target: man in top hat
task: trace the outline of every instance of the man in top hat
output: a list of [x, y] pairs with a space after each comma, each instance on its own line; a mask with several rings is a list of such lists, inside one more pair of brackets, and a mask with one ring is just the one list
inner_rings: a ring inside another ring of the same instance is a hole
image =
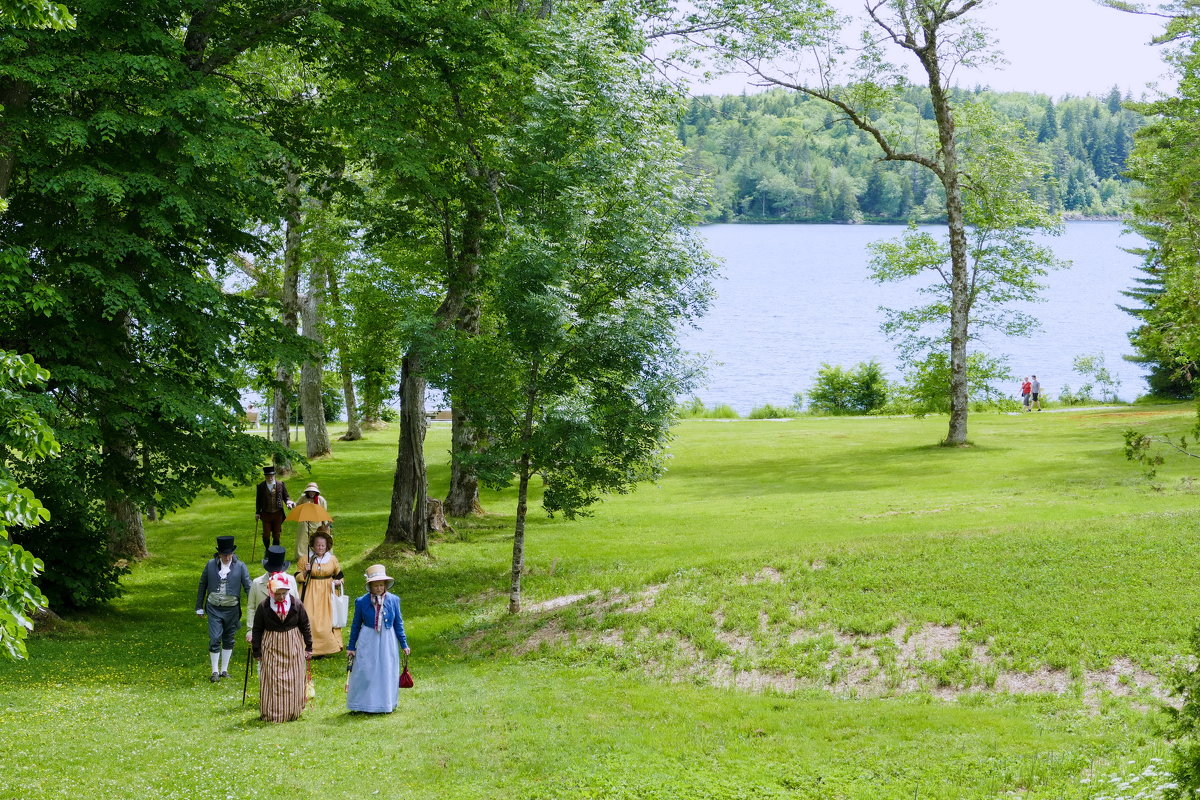
[[207, 563], [200, 578], [196, 604], [196, 614], [208, 617], [209, 639], [209, 652], [212, 672], [210, 680], [214, 682], [228, 677], [227, 669], [233, 651], [235, 634], [240, 624], [241, 612], [240, 605], [241, 593], [251, 588], [248, 568], [234, 554], [236, 547], [233, 536], [220, 536], [216, 538], [217, 552]]
[[[255, 615], [257, 608], [271, 593], [268, 585], [271, 576], [277, 573], [286, 573], [290, 566], [290, 562], [286, 560], [287, 551], [282, 545], [272, 545], [267, 548], [267, 554], [261, 563], [264, 570], [264, 574], [253, 580], [249, 589], [246, 619], [246, 641], [251, 643]], [[289, 593], [294, 599], [299, 600], [294, 581], [291, 583]]]
[[295, 505], [290, 499], [286, 485], [281, 481], [276, 481], [276, 472], [273, 466], [263, 467], [264, 480], [257, 485], [256, 500], [256, 519], [262, 520], [262, 539], [265, 551], [271, 544], [279, 545], [283, 522], [287, 510]]

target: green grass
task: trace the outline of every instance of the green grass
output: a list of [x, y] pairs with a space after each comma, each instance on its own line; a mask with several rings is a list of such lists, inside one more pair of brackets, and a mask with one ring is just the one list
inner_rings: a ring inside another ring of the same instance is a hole
[[[1200, 553], [1189, 464], [1172, 463], [1151, 483], [1123, 459], [1121, 431], [1132, 424], [1153, 433], [1187, 430], [1195, 415], [1187, 406], [972, 417], [971, 449], [940, 448], [945, 419], [801, 418], [789, 421], [686, 421], [679, 427], [669, 474], [660, 484], [605, 501], [590, 519], [530, 518], [525, 603], [595, 591], [586, 600], [513, 619], [504, 613], [514, 492], [484, 494], [488, 517], [459, 521], [425, 558], [382, 545], [396, 444], [391, 431], [338, 447], [313, 469], [337, 521], [335, 550], [352, 577], [379, 559], [399, 578], [417, 683], [394, 715], [372, 718], [345, 714], [341, 659], [317, 661], [318, 698], [298, 723], [269, 726], [239, 705], [244, 649], [234, 656], [238, 681], [209, 684], [204, 623], [192, 613], [196, 582], [217, 535], [233, 533], [245, 558], [253, 541], [252, 486], [230, 499], [211, 496], [149, 528], [151, 557], [134, 569], [121, 600], [34, 636], [29, 663], [0, 665], [0, 745], [7, 756], [0, 798], [56, 798], [73, 795], [174, 798], [379, 796], [401, 798], [989, 798], [1016, 791], [1030, 798], [1092, 798], [1106, 776], [1131, 776], [1164, 752], [1154, 735], [1155, 701], [1145, 683], [1183, 649], [1200, 593], [1193, 575]], [[448, 427], [433, 426], [428, 445], [434, 494], [445, 492]], [[1137, 671], [1124, 692], [1097, 689], [1093, 679], [1118, 664]], [[1010, 693], [1006, 680], [1057, 680], [1057, 692]]]

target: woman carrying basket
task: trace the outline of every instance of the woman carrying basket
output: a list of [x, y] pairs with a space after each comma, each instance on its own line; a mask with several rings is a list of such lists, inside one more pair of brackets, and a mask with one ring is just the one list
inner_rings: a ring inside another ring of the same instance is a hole
[[342, 627], [333, 625], [332, 604], [335, 594], [342, 587], [343, 572], [336, 556], [332, 553], [333, 536], [326, 526], [313, 533], [308, 546], [308, 554], [300, 559], [297, 580], [302, 584], [301, 597], [310, 619], [313, 641], [313, 655], [319, 657], [340, 652], [342, 648]]

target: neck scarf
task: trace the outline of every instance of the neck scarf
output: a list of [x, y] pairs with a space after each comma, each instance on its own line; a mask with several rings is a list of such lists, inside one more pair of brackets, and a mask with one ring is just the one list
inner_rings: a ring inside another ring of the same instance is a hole
[[376, 632], [382, 632], [383, 608], [383, 596], [372, 594], [372, 598], [375, 608], [375, 623], [374, 628]]

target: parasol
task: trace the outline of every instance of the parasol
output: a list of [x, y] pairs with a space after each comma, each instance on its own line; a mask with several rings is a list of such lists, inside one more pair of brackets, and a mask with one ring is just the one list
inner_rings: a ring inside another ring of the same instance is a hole
[[288, 521], [307, 522], [318, 522], [327, 521], [331, 522], [332, 518], [326, 510], [326, 509], [317, 503], [302, 503], [295, 506], [287, 515], [285, 519]]

